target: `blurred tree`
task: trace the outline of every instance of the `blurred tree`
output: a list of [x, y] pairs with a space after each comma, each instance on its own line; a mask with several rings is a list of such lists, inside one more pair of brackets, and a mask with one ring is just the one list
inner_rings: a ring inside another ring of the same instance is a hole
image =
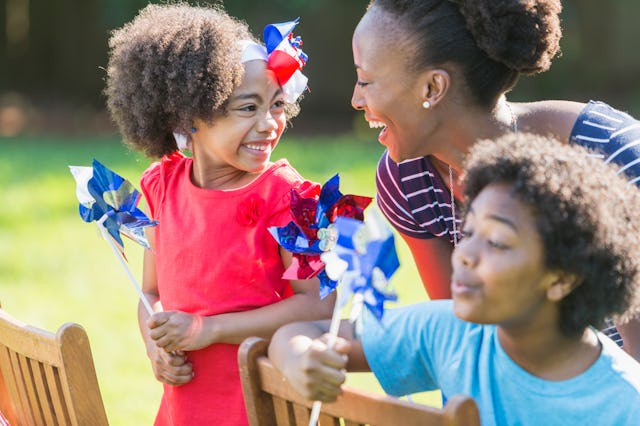
[[[4, 94], [17, 92], [37, 108], [64, 105], [79, 109], [103, 108], [104, 68], [107, 60], [107, 42], [110, 31], [130, 20], [148, 0], [1, 0], [0, 5], [0, 108]], [[640, 13], [640, 2], [636, 0], [565, 0], [563, 15], [564, 38], [561, 43], [563, 54], [546, 73], [530, 78], [523, 78], [512, 94], [512, 99], [525, 100], [560, 98], [580, 100], [601, 99], [640, 116], [640, 85], [636, 82], [640, 71], [640, 55], [635, 54], [640, 36], [640, 27], [635, 24]], [[245, 20], [259, 37], [265, 24], [301, 17], [295, 34], [302, 36], [310, 59], [304, 72], [310, 79], [310, 91], [302, 101], [303, 113], [296, 121], [294, 129], [311, 127], [319, 131], [335, 132], [350, 129], [355, 112], [350, 108], [350, 99], [355, 79], [350, 43], [353, 30], [370, 0], [200, 0], [191, 2], [203, 5], [222, 3], [231, 14]]]

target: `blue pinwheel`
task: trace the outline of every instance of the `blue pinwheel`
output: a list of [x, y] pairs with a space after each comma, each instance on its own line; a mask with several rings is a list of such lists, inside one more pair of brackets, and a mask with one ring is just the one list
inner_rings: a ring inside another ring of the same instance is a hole
[[269, 231], [282, 247], [293, 253], [292, 263], [283, 275], [283, 279], [307, 279], [317, 276], [320, 281], [320, 297], [324, 298], [336, 288], [338, 282], [329, 278], [325, 271], [325, 265], [320, 258], [321, 254], [330, 250], [334, 247], [337, 239], [337, 232], [333, 224], [338, 217], [348, 217], [361, 222], [364, 218], [364, 209], [372, 202], [372, 198], [348, 194], [344, 196], [339, 190], [339, 177], [337, 173], [323, 185], [319, 193], [310, 198], [301, 197], [294, 189], [291, 195], [291, 212], [294, 220], [283, 227], [270, 227]]
[[76, 192], [80, 204], [79, 209], [80, 216], [85, 222], [100, 221], [107, 230], [110, 236], [118, 245], [120, 250], [124, 255], [124, 246], [120, 233], [130, 238], [147, 249], [151, 248], [144, 233], [144, 227], [154, 226], [158, 223], [150, 220], [137, 206], [142, 195], [134, 188], [132, 184], [94, 159], [92, 167], [70, 166], [70, 170], [77, 183]]
[[[364, 222], [345, 217], [337, 217], [333, 223], [337, 239], [332, 249], [322, 253], [321, 258], [325, 265], [325, 271], [331, 281], [339, 283], [338, 295], [329, 329], [327, 345], [332, 348], [336, 340], [340, 322], [340, 312], [352, 295], [352, 305], [350, 317], [351, 322], [356, 320], [364, 306], [370, 310], [378, 320], [382, 319], [384, 311], [384, 302], [397, 300], [397, 295], [389, 289], [388, 281], [399, 266], [393, 235], [380, 216], [376, 214], [368, 216]], [[309, 426], [316, 426], [322, 402], [315, 400], [310, 415]]]
[[389, 289], [388, 281], [399, 267], [399, 262], [395, 247], [393, 235], [385, 225], [379, 215], [369, 215], [366, 221], [362, 222], [344, 217], [338, 217], [334, 223], [338, 236], [336, 245], [333, 250], [325, 253], [321, 256], [326, 265], [325, 270], [330, 278], [341, 283], [339, 303], [344, 305], [349, 295], [353, 295], [352, 308], [352, 320], [357, 316], [362, 305], [366, 306], [377, 318], [382, 319], [385, 301], [397, 301], [397, 295]]
[[144, 233], [144, 228], [157, 225], [156, 221], [150, 220], [137, 206], [142, 195], [134, 188], [132, 184], [94, 159], [92, 167], [76, 166], [69, 166], [70, 170], [76, 181], [76, 194], [80, 203], [79, 212], [82, 219], [86, 222], [96, 222], [103, 237], [109, 244], [120, 261], [148, 311], [152, 313], [153, 311], [125, 261], [124, 245], [121, 237], [121, 233], [147, 249], [151, 248]]

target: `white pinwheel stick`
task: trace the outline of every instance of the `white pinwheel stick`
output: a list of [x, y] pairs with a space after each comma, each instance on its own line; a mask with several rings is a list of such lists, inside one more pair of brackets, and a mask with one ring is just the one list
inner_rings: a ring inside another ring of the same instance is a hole
[[107, 242], [125, 270], [131, 282], [138, 294], [141, 301], [145, 307], [150, 316], [154, 313], [153, 309], [149, 303], [136, 279], [135, 278], [122, 254], [115, 245], [113, 240], [108, 233], [104, 225], [104, 221], [108, 218], [105, 213], [99, 220], [95, 221], [102, 236]]

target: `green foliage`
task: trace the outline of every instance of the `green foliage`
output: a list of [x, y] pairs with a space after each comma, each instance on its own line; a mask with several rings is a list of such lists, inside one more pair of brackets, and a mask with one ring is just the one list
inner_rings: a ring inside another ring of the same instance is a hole
[[[78, 215], [74, 181], [68, 170], [68, 165], [90, 165], [94, 157], [139, 187], [139, 176], [149, 164], [148, 160], [127, 150], [115, 139], [52, 140], [48, 139], [0, 139], [0, 184], [4, 201], [0, 215], [0, 302], [7, 311], [24, 321], [49, 330], [57, 329], [63, 323], [72, 321], [82, 324], [89, 336], [110, 425], [151, 425], [161, 396], [161, 386], [154, 378], [139, 334], [136, 316], [137, 296], [118, 262], [93, 225], [82, 221]], [[296, 138], [284, 137], [273, 158], [286, 157], [305, 177], [322, 183], [339, 171], [343, 192], [371, 196], [375, 194], [374, 169], [382, 148], [372, 137], [366, 142], [343, 136], [339, 137]], [[425, 294], [411, 261], [411, 257], [401, 240], [396, 239], [402, 265], [394, 279], [402, 304], [425, 299]], [[142, 248], [129, 241], [124, 242], [132, 273], [141, 280]], [[380, 389], [371, 375], [359, 373], [349, 377], [349, 384], [368, 389]], [[439, 405], [438, 393], [420, 395], [417, 400]]]

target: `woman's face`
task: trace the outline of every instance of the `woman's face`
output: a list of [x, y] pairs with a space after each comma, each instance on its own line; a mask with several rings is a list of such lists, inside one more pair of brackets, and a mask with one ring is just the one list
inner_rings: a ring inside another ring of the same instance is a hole
[[407, 66], [413, 53], [407, 40], [400, 31], [397, 24], [389, 14], [374, 7], [367, 12], [358, 25], [353, 35], [352, 46], [357, 79], [352, 98], [352, 105], [355, 109], [364, 111], [365, 118], [372, 128], [381, 128], [378, 138], [379, 142], [388, 148], [391, 157], [395, 162], [428, 154], [421, 151], [424, 134], [425, 109], [421, 106], [424, 100], [414, 72]]
[[557, 306], [547, 298], [547, 290], [557, 277], [544, 266], [544, 252], [532, 209], [509, 194], [509, 186], [505, 184], [491, 184], [482, 190], [472, 203], [466, 216], [463, 228], [463, 237], [454, 250], [452, 257], [453, 274], [451, 287], [455, 314], [461, 319], [475, 323], [496, 324], [506, 327], [521, 327], [533, 324], [557, 311]]

